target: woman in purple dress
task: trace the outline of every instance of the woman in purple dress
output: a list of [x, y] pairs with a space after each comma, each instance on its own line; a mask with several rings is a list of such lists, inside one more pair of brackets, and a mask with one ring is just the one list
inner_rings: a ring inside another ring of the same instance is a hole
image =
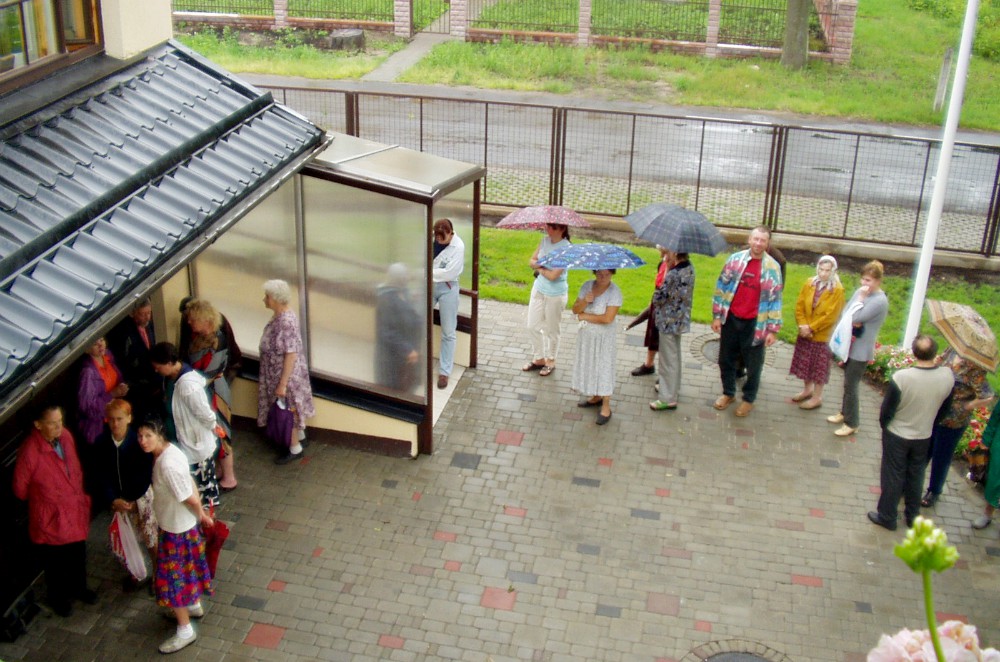
[[258, 426], [266, 426], [270, 406], [277, 401], [293, 411], [296, 431], [286, 452], [274, 461], [278, 464], [285, 464], [302, 458], [304, 454], [302, 443], [305, 439], [305, 420], [315, 415], [315, 411], [309, 379], [308, 367], [302, 354], [303, 345], [297, 317], [290, 309], [291, 294], [289, 284], [282, 280], [269, 280], [264, 285], [264, 306], [273, 311], [273, 317], [264, 328], [259, 345], [260, 368], [258, 394]]

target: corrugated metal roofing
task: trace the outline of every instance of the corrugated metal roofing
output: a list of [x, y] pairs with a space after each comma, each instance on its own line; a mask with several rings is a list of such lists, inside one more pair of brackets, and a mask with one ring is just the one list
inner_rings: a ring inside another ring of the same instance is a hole
[[177, 43], [170, 42], [114, 76], [0, 128], [0, 398], [4, 398], [68, 342], [107, 312], [175, 253], [248, 198], [318, 148], [323, 143], [324, 132], [300, 116], [275, 103], [271, 97], [235, 79]]

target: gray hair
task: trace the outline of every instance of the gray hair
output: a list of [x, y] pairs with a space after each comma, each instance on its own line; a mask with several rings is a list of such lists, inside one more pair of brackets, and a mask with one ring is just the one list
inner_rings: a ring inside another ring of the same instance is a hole
[[276, 302], [287, 306], [291, 300], [291, 290], [289, 285], [286, 281], [278, 279], [266, 281], [263, 286], [264, 293]]

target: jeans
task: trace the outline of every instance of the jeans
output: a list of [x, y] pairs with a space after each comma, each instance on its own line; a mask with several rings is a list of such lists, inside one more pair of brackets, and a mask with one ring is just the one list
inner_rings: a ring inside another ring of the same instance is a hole
[[848, 359], [844, 366], [844, 391], [841, 409], [844, 419], [844, 424], [852, 428], [858, 428], [860, 422], [858, 389], [862, 378], [867, 368], [867, 362], [853, 359]]
[[880, 475], [881, 495], [878, 501], [877, 510], [882, 521], [891, 524], [897, 520], [899, 499], [903, 497], [905, 505], [904, 512], [906, 521], [910, 522], [920, 514], [920, 501], [927, 456], [930, 445], [930, 438], [913, 440], [905, 439], [883, 429], [882, 436], [882, 455]]
[[532, 359], [537, 362], [542, 359], [555, 360], [559, 347], [561, 318], [568, 302], [568, 293], [560, 296], [547, 296], [537, 291], [532, 291], [528, 306], [527, 319], [526, 325], [528, 329], [532, 347]]
[[681, 378], [681, 334], [666, 334], [659, 332], [658, 362], [659, 382], [659, 400], [672, 405], [678, 401]]
[[943, 489], [952, 460], [955, 449], [966, 428], [953, 428], [935, 425], [933, 429], [928, 457], [931, 467], [928, 490], [936, 495], [940, 495]]
[[734, 397], [736, 389], [738, 359], [741, 358], [748, 374], [743, 387], [743, 400], [748, 403], [754, 403], [758, 391], [763, 364], [765, 347], [762, 343], [757, 345], [753, 345], [756, 319], [740, 319], [730, 314], [722, 327], [720, 337], [719, 362], [723, 392], [727, 396]]
[[433, 301], [439, 310], [441, 333], [439, 364], [439, 375], [450, 376], [453, 368], [459, 299], [459, 285], [457, 281], [434, 283], [433, 296]]

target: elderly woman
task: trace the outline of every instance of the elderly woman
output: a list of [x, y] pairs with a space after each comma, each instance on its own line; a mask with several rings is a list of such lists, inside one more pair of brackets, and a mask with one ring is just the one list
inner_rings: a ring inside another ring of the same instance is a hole
[[578, 296], [572, 307], [572, 311], [580, 322], [576, 358], [571, 388], [587, 397], [578, 403], [579, 407], [601, 407], [596, 420], [597, 425], [605, 425], [611, 418], [610, 398], [614, 390], [617, 342], [614, 321], [623, 302], [622, 292], [612, 281], [615, 269], [601, 269], [593, 272], [596, 277], [581, 286]]
[[659, 373], [658, 390], [660, 397], [649, 405], [653, 411], [673, 410], [677, 408], [681, 383], [681, 335], [690, 331], [695, 275], [687, 253], [664, 252], [662, 263], [667, 265], [667, 271], [653, 295], [651, 307], [659, 338], [657, 345], [659, 356]]
[[275, 462], [281, 465], [303, 458], [306, 420], [316, 414], [309, 379], [308, 367], [302, 354], [303, 344], [296, 314], [290, 310], [291, 294], [289, 284], [282, 280], [269, 280], [264, 285], [264, 305], [273, 312], [273, 316], [264, 328], [259, 345], [260, 369], [259, 375], [257, 424], [262, 427], [266, 426], [270, 406], [279, 399], [284, 400], [294, 415], [295, 429], [289, 447]]
[[86, 541], [89, 529], [91, 499], [84, 491], [82, 470], [72, 435], [64, 426], [62, 408], [49, 404], [40, 409], [34, 421], [34, 428], [18, 450], [12, 486], [16, 498], [28, 501], [28, 532], [46, 577], [49, 604], [57, 615], [68, 618], [72, 613], [72, 600], [77, 599], [89, 604], [95, 604], [98, 596], [86, 585]]
[[413, 304], [408, 286], [408, 270], [403, 263], [394, 263], [388, 268], [386, 281], [377, 287], [375, 327], [375, 347], [374, 368], [376, 382], [398, 391], [411, 392], [420, 381], [419, 368], [421, 329], [421, 318]]
[[213, 410], [217, 413], [217, 420], [221, 430], [220, 438], [231, 441], [222, 445], [219, 457], [219, 486], [224, 491], [231, 491], [237, 487], [231, 443], [232, 437], [232, 396], [228, 376], [232, 359], [239, 360], [239, 349], [224, 329], [222, 316], [208, 300], [195, 298], [189, 300], [184, 309], [184, 319], [190, 330], [186, 344], [179, 347], [180, 356], [206, 379]]
[[568, 300], [568, 288], [567, 275], [565, 269], [547, 268], [539, 265], [538, 260], [553, 250], [561, 249], [570, 246], [569, 228], [565, 225], [548, 223], [545, 227], [545, 235], [529, 260], [529, 265], [536, 273], [530, 296], [526, 323], [532, 347], [532, 359], [521, 368], [526, 372], [538, 370], [541, 377], [547, 377], [554, 371], [560, 336], [560, 326], [562, 315]]
[[861, 269], [861, 284], [846, 305], [842, 315], [851, 315], [854, 339], [850, 346], [848, 357], [844, 365], [844, 392], [840, 412], [827, 418], [828, 422], [842, 425], [833, 433], [838, 436], [847, 437], [857, 432], [860, 422], [858, 387], [869, 363], [874, 357], [875, 344], [879, 331], [887, 316], [889, 303], [886, 294], [880, 289], [884, 271], [881, 261], [872, 260]]
[[[151, 561], [155, 561], [158, 529], [152, 506], [153, 494], [151, 484], [152, 480], [153, 458], [140, 447], [135, 430], [131, 427], [132, 417], [132, 405], [123, 399], [113, 399], [105, 409], [105, 417], [108, 427], [96, 440], [94, 446], [93, 467], [97, 477], [95, 498], [101, 500], [101, 507], [107, 507], [130, 518], [140, 541], [148, 550]], [[132, 590], [138, 585], [132, 576], [128, 575], [123, 583], [125, 590]]]
[[985, 369], [961, 357], [950, 347], [940, 356], [940, 362], [952, 370], [955, 380], [949, 409], [940, 420], [936, 421], [933, 427], [928, 459], [931, 465], [929, 484], [921, 502], [921, 507], [932, 507], [941, 495], [956, 447], [969, 424], [974, 410], [987, 405], [993, 400], [994, 394], [988, 382]]
[[187, 460], [183, 453], [165, 439], [163, 427], [157, 422], [145, 422], [138, 427], [138, 440], [141, 448], [154, 458], [152, 481], [154, 511], [160, 529], [154, 577], [154, 588], [158, 605], [171, 608], [178, 625], [175, 634], [159, 646], [159, 652], [167, 654], [176, 652], [195, 642], [197, 635], [191, 624], [191, 618], [200, 618], [204, 613], [200, 600], [201, 595], [212, 595], [211, 576], [205, 555], [205, 542], [198, 525], [211, 527], [214, 523], [209, 513], [204, 510], [198, 491], [188, 470]]
[[[115, 363], [104, 338], [100, 338], [87, 348], [81, 367], [77, 400], [78, 408], [79, 427], [81, 442], [89, 449], [103, 429], [104, 423], [105, 408], [112, 399], [124, 397], [128, 392], [128, 387]], [[84, 450], [84, 462], [87, 463], [88, 452]]]
[[844, 289], [836, 273], [837, 265], [836, 258], [824, 254], [817, 262], [815, 276], [810, 278], [802, 285], [796, 304], [795, 313], [798, 333], [790, 369], [791, 374], [803, 380], [803, 389], [791, 399], [802, 409], [811, 410], [821, 407], [823, 390], [829, 379], [831, 353], [828, 343], [844, 305]]

